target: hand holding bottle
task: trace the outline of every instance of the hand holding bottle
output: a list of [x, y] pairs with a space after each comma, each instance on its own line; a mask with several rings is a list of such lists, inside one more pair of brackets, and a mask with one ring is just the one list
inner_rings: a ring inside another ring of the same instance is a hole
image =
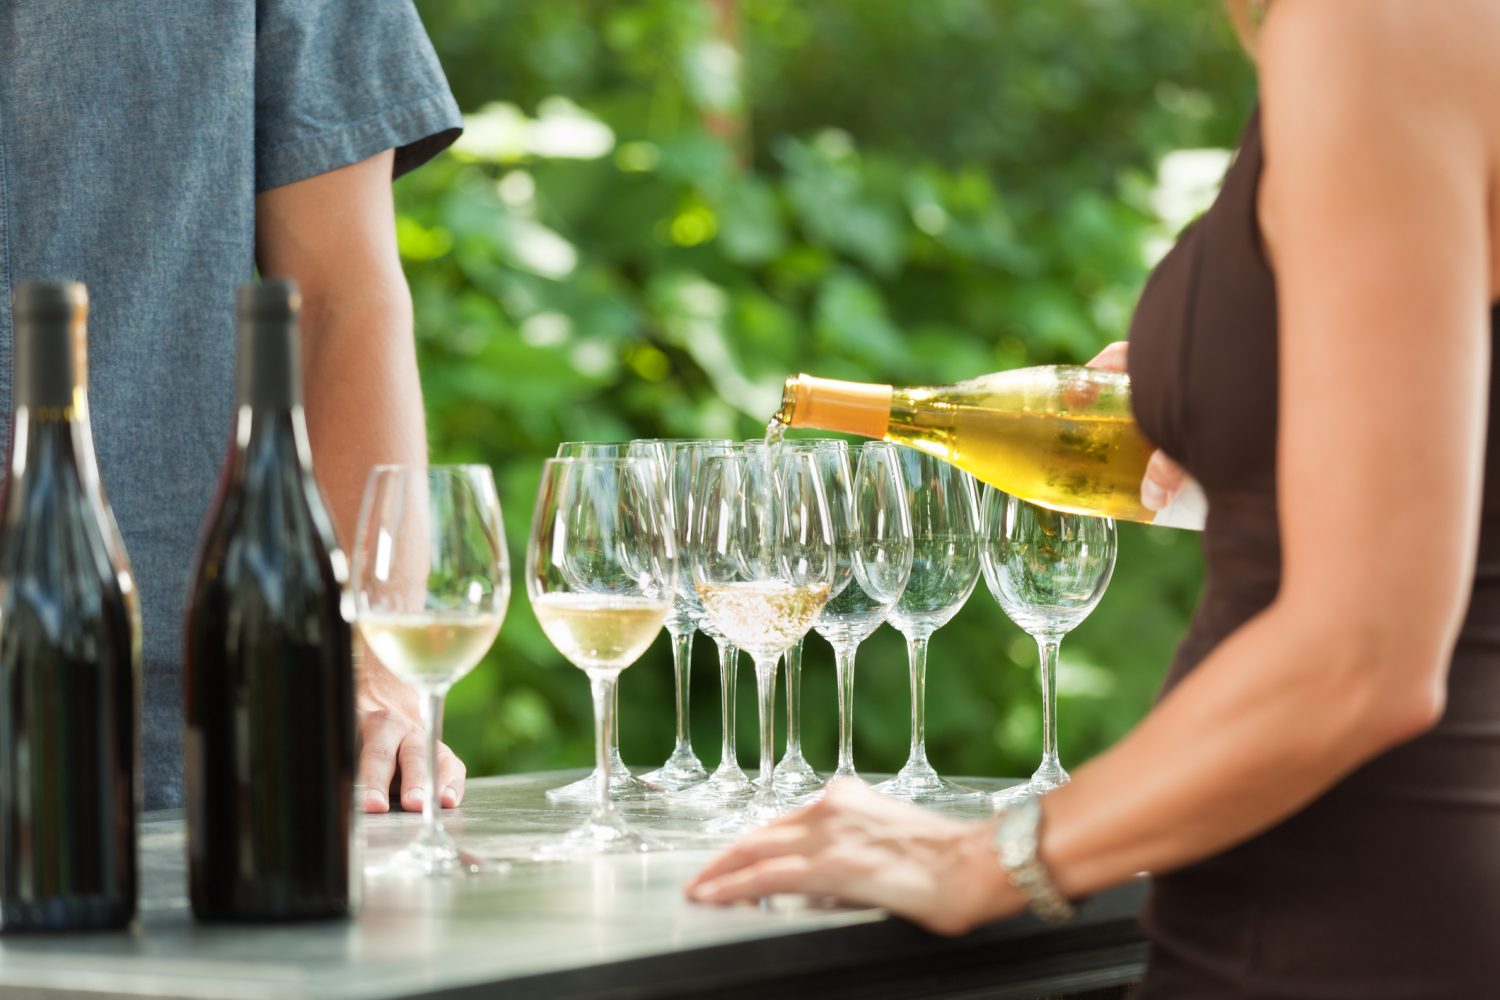
[[[1202, 491], [1198, 485], [1184, 469], [1164, 452], [1157, 448], [1149, 459], [1141, 486], [1141, 503], [1150, 510], [1159, 511], [1168, 506], [1187, 488]], [[1091, 367], [1123, 372], [1127, 370], [1128, 341], [1117, 341], [1108, 345], [1086, 364]]]

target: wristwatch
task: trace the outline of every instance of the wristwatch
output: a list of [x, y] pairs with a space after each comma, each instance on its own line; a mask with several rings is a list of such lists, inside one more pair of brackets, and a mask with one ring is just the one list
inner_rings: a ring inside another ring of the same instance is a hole
[[1001, 866], [1012, 884], [1026, 899], [1030, 910], [1047, 924], [1062, 924], [1073, 917], [1075, 909], [1057, 887], [1049, 871], [1038, 856], [1039, 832], [1042, 815], [1039, 796], [1030, 795], [1004, 807], [994, 834], [994, 842]]

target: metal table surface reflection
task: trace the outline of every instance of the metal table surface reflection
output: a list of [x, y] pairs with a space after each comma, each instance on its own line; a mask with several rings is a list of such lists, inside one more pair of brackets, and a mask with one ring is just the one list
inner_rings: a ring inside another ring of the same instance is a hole
[[[195, 924], [185, 897], [183, 824], [176, 814], [148, 814], [142, 828], [142, 899], [139, 926], [130, 933], [6, 937], [0, 941], [0, 998], [26, 1000], [67, 996], [239, 1000], [321, 998], [364, 1000], [417, 996], [628, 997], [797, 995], [1014, 997], [1073, 993], [1117, 986], [1138, 977], [1145, 951], [1134, 923], [1145, 886], [1126, 886], [1088, 901], [1076, 921], [1063, 929], [1047, 929], [1028, 916], [1004, 921], [954, 941], [934, 937], [877, 909], [816, 909], [789, 897], [756, 907], [713, 908], [690, 904], [679, 887], [714, 851], [697, 831], [703, 819], [639, 805], [629, 813], [677, 849], [639, 857], [545, 864], [522, 860], [535, 845], [579, 822], [578, 811], [550, 806], [542, 792], [585, 773], [572, 771], [473, 780], [462, 809], [444, 816], [459, 843], [482, 856], [511, 859], [509, 873], [461, 880], [366, 879], [362, 912], [354, 921], [264, 926]], [[362, 819], [367, 862], [377, 861], [402, 846], [417, 831], [420, 815], [396, 813]], [[964, 780], [992, 790], [1008, 782]]]

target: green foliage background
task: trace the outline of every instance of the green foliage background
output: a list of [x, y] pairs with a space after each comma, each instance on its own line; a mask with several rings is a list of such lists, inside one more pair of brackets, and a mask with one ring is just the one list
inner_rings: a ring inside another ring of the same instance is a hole
[[[414, 294], [433, 460], [485, 461], [497, 471], [518, 586], [501, 638], [486, 662], [450, 694], [446, 736], [477, 775], [587, 764], [591, 758], [588, 687], [541, 636], [519, 582], [539, 464], [562, 439], [759, 435], [789, 372], [899, 383], [938, 383], [1019, 365], [1079, 361], [1123, 334], [1147, 268], [1145, 245], [1166, 235], [1150, 201], [1160, 157], [1174, 149], [1232, 146], [1253, 98], [1253, 76], [1217, 4], [1183, 0], [426, 0], [421, 10], [470, 125], [466, 143], [398, 184], [400, 243]], [[1185, 533], [1123, 526], [1115, 582], [1094, 615], [1063, 644], [1060, 718], [1064, 762], [1076, 765], [1116, 740], [1144, 713], [1194, 603], [1200, 572], [1195, 538]], [[1026, 775], [1035, 764], [1040, 728], [1035, 647], [1000, 611], [981, 582], [966, 609], [933, 640], [928, 696], [929, 756], [947, 773]], [[909, 706], [904, 645], [885, 628], [860, 649], [855, 750], [862, 771], [894, 770], [905, 757]], [[627, 760], [654, 765], [671, 749], [671, 663], [665, 637], [622, 681], [622, 740]], [[804, 745], [816, 766], [832, 768], [835, 733], [832, 657], [815, 635], [806, 656]], [[710, 767], [718, 760], [718, 681], [709, 641], [694, 649], [693, 724], [696, 746]], [[739, 750], [747, 765], [756, 755], [750, 670], [741, 669]]]

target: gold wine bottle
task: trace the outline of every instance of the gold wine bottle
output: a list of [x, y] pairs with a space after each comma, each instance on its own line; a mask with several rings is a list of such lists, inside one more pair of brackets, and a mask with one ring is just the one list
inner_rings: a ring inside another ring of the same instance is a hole
[[1153, 446], [1141, 435], [1131, 411], [1129, 378], [1125, 373], [1078, 366], [1043, 366], [996, 373], [947, 386], [906, 388], [797, 376], [786, 381], [781, 407], [771, 425], [839, 431], [909, 446], [946, 460], [1001, 490], [1039, 505], [1062, 511], [1201, 530], [1206, 506], [1195, 484], [1159, 512], [1144, 507], [1139, 491]]

